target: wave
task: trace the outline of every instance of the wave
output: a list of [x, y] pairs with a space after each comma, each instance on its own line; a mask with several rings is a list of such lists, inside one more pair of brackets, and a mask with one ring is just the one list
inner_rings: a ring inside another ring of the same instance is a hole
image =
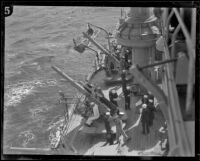
[[8, 27], [15, 29], [17, 27], [26, 25], [33, 22], [32, 20], [28, 19], [24, 20], [26, 19], [24, 19], [20, 21], [19, 18], [16, 20], [15, 20], [8, 25]]
[[42, 30], [48, 27], [48, 25], [40, 25], [38, 26], [30, 26], [26, 28], [23, 29], [22, 32], [37, 31]]
[[26, 44], [26, 43], [31, 41], [31, 38], [25, 37], [25, 38], [18, 40], [10, 45], [12, 46], [10, 47], [21, 47], [21, 46]]
[[51, 41], [58, 41], [63, 40], [67, 37], [65, 36], [67, 35], [61, 34], [56, 36], [52, 38], [51, 37]]
[[51, 55], [47, 56], [42, 56], [35, 58], [32, 59], [27, 61], [23, 62], [22, 66], [27, 66], [31, 65], [29, 66], [36, 65], [32, 63], [37, 63], [37, 65], [44, 65], [46, 63], [50, 63], [52, 60], [53, 58], [54, 60], [55, 56]]

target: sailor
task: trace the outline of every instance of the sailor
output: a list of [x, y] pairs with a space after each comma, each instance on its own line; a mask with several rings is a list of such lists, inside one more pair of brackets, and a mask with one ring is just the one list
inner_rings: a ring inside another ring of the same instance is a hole
[[125, 93], [125, 109], [127, 110], [131, 110], [130, 106], [130, 102], [131, 92], [130, 87], [127, 87]]
[[112, 41], [112, 47], [114, 52], [118, 51], [117, 50], [117, 45], [115, 41]]
[[110, 119], [109, 121], [110, 116], [110, 112], [107, 112], [102, 115], [102, 119], [103, 119], [106, 131], [106, 144], [113, 145], [114, 141], [114, 136], [113, 138], [114, 134], [112, 130], [111, 131]]
[[149, 126], [152, 126], [153, 125], [153, 121], [155, 117], [154, 113], [155, 111], [155, 109], [154, 104], [152, 99], [149, 99], [148, 103], [149, 102], [147, 106], [148, 106], [149, 110]]
[[[160, 128], [158, 132], [159, 132], [158, 135], [159, 133], [160, 144], [161, 150], [165, 150], [165, 153], [163, 154], [168, 154], [169, 150], [169, 145], [168, 134], [167, 123], [165, 122], [163, 126]], [[163, 144], [166, 139], [165, 149], [164, 147], [163, 149]]]
[[130, 66], [131, 68], [132, 63], [130, 59], [128, 59], [125, 65], [125, 69], [128, 70], [129, 70]]
[[125, 52], [124, 56], [125, 64], [125, 69], [128, 70], [130, 68], [131, 64], [132, 64], [130, 59], [129, 58], [131, 54], [131, 53], [130, 49], [126, 49]]
[[131, 138], [127, 136], [127, 135], [123, 129], [122, 121], [119, 117], [118, 113], [115, 113], [112, 117], [113, 120], [116, 126], [116, 135], [117, 143], [120, 144], [120, 139], [119, 139], [121, 135], [125, 138], [124, 139], [125, 142], [131, 139]]
[[66, 115], [65, 120], [67, 118], [68, 121], [69, 117], [69, 113], [68, 109], [67, 98], [65, 96], [63, 91], [59, 90], [59, 101], [58, 99], [59, 103], [59, 104], [63, 105], [65, 110], [65, 117]]
[[[114, 141], [113, 136], [114, 135], [111, 129], [111, 126], [109, 120], [109, 115], [108, 113], [110, 112], [106, 113], [102, 115], [102, 119], [103, 119], [106, 131], [106, 142], [110, 144], [111, 145], [112, 145]], [[101, 103], [103, 103], [109, 107], [110, 107], [110, 111], [111, 109], [110, 113], [114, 113], [116, 110], [116, 108], [111, 108], [111, 106], [109, 106], [109, 101], [105, 98], [101, 88], [99, 87], [97, 87], [95, 91], [96, 93], [96, 95]]]
[[118, 98], [118, 95], [115, 89], [111, 89], [109, 92], [109, 98], [111, 102], [117, 106], [118, 106], [117, 102]]
[[143, 94], [142, 103], [143, 104], [148, 104], [148, 95], [146, 93], [144, 96]]
[[125, 56], [122, 55], [120, 58], [120, 66], [122, 70], [126, 70], [126, 65]]
[[121, 76], [122, 84], [122, 90], [124, 94], [126, 90], [126, 70], [122, 70]]
[[106, 105], [110, 110], [111, 113], [114, 113], [118, 111], [118, 110], [117, 106], [110, 101], [106, 98], [105, 97], [100, 87], [96, 87], [98, 88], [95, 88], [94, 93], [94, 97], [102, 103]]
[[148, 97], [149, 101], [150, 99], [154, 101], [154, 96], [149, 90], [148, 93]]
[[90, 104], [90, 108], [91, 107], [93, 111], [93, 115], [88, 118], [85, 124], [86, 126], [91, 127], [94, 120], [98, 119], [100, 115], [99, 112], [98, 106], [93, 102], [91, 102]]
[[83, 118], [87, 118], [92, 115], [93, 112], [91, 108], [90, 107], [90, 102], [86, 97], [86, 100], [85, 100], [83, 105], [81, 106], [79, 107], [81, 107], [80, 110], [81, 115]]
[[147, 108], [147, 104], [142, 104], [142, 112], [141, 116], [142, 130], [142, 134], [148, 134], [149, 132], [149, 109]]

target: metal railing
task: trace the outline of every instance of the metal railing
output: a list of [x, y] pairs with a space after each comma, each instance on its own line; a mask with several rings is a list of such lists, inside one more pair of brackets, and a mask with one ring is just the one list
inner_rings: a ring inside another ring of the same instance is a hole
[[[175, 46], [174, 44], [177, 37], [179, 31], [182, 31], [186, 39], [186, 43], [189, 59], [188, 72], [187, 89], [186, 108], [186, 112], [191, 111], [192, 104], [193, 100], [193, 91], [195, 72], [194, 74], [195, 64], [195, 44], [196, 38], [195, 40], [196, 32], [196, 8], [191, 9], [192, 15], [191, 20], [192, 18], [191, 27], [191, 35], [188, 31], [184, 23], [183, 19], [185, 10], [181, 7], [180, 12], [174, 7], [169, 14], [168, 9], [164, 9], [162, 26], [164, 41], [164, 49], [165, 59], [171, 59], [175, 58]], [[172, 153], [168, 155], [173, 155], [173, 150], [178, 149], [180, 155], [186, 156], [191, 155], [191, 144], [189, 141], [182, 117], [179, 100], [174, 77], [173, 72], [177, 66], [172, 66], [169, 64], [167, 64], [165, 69], [166, 71], [164, 80], [164, 84], [166, 87], [166, 95], [168, 96], [169, 106], [169, 113], [170, 121], [169, 134], [171, 150]], [[177, 19], [178, 23], [172, 35], [172, 41], [171, 41], [173, 45], [170, 54], [169, 48], [167, 43], [169, 39], [169, 26], [171, 19], [174, 14]]]

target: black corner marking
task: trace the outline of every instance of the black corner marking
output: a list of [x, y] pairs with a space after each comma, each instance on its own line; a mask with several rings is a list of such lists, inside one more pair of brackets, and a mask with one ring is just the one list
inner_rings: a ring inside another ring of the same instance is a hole
[[4, 14], [4, 17], [8, 17], [8, 16], [12, 15], [13, 11], [13, 6], [11, 5], [5, 5], [4, 8], [4, 12], [3, 10]]

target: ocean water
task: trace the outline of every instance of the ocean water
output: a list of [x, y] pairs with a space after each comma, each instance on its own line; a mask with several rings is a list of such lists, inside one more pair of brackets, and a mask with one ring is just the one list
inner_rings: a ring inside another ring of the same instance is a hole
[[9, 147], [45, 148], [49, 147], [49, 138], [50, 132], [49, 127], [53, 124], [59, 121], [62, 117], [64, 112], [64, 108], [57, 105], [58, 97], [58, 92], [61, 88], [67, 96], [71, 97], [75, 95], [78, 91], [65, 82], [61, 81], [61, 77], [51, 69], [51, 64], [55, 64], [68, 74], [75, 79], [84, 81], [87, 75], [91, 72], [95, 55], [88, 51], [82, 54], [80, 54], [73, 50], [73, 44], [72, 39], [80, 35], [82, 31], [86, 31], [86, 23], [91, 23], [102, 27], [110, 31], [114, 29], [120, 15], [120, 8], [92, 7], [78, 7], [30, 6], [14, 6], [13, 14], [9, 17], [5, 17], [5, 78], [4, 87], [5, 91], [4, 96], [4, 116], [3, 147], [4, 153], [9, 153]]

